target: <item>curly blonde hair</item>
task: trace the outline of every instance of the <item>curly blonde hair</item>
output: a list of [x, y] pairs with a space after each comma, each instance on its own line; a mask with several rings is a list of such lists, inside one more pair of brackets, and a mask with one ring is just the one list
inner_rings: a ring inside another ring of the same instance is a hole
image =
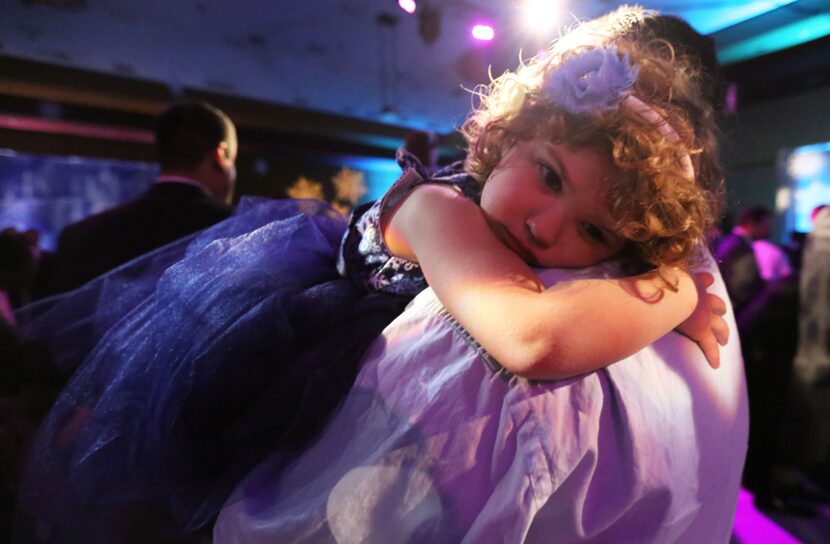
[[[643, 29], [644, 21], [656, 14], [636, 7], [624, 6], [605, 16], [580, 24], [552, 43], [546, 53], [521, 64], [518, 70], [506, 73], [476, 91], [478, 104], [460, 129], [469, 144], [465, 167], [480, 183], [484, 183], [506, 152], [516, 141], [540, 137], [548, 138], [555, 143], [591, 147], [608, 156], [621, 174], [609, 182], [608, 195], [610, 212], [617, 233], [627, 241], [621, 257], [630, 270], [672, 265], [686, 265], [705, 238], [705, 232], [719, 217], [723, 196], [723, 178], [717, 155], [717, 125], [712, 105], [701, 93], [699, 67], [686, 57], [677, 56], [670, 43], [649, 36]], [[666, 138], [659, 128], [632, 108], [620, 106], [610, 110], [572, 114], [544, 90], [544, 84], [565, 60], [588, 49], [613, 45], [639, 70], [631, 92], [667, 121], [679, 137], [676, 141]], [[682, 163], [683, 156], [691, 156], [695, 176], [689, 176]]]

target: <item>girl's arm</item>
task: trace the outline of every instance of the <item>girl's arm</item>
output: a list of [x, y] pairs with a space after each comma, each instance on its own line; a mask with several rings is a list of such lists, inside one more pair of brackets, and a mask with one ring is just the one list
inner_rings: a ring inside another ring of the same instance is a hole
[[[480, 208], [450, 188], [424, 184], [412, 191], [383, 227], [384, 238], [393, 255], [419, 262], [430, 285], [451, 314], [510, 372], [530, 379], [552, 379], [573, 376], [606, 366], [640, 350], [690, 318], [698, 303], [698, 291], [691, 276], [680, 269], [663, 270], [664, 279], [655, 273], [621, 279], [574, 280], [545, 289], [528, 265], [500, 242], [492, 233]], [[703, 327], [708, 309], [698, 313], [699, 324], [690, 324], [686, 333], [694, 337], [694, 330]], [[676, 282], [676, 290], [669, 289], [665, 280]]]

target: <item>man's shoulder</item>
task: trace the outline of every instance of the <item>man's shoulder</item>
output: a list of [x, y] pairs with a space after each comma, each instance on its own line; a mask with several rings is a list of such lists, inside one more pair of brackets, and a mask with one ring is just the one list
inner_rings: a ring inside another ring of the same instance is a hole
[[729, 233], [722, 237], [718, 243], [715, 253], [718, 259], [722, 259], [745, 253], [751, 253], [753, 250], [751, 244], [747, 242], [745, 238], [738, 234], [734, 233]]
[[[613, 508], [592, 512], [589, 522], [608, 527], [609, 534], [622, 535], [638, 529], [624, 512], [644, 508], [677, 529], [687, 527], [704, 543], [721, 530], [712, 528], [712, 516], [730, 517], [739, 486], [748, 426], [741, 360], [737, 342], [725, 348], [721, 370], [709, 370], [701, 352], [686, 338], [672, 332], [652, 345], [607, 368], [556, 382], [532, 382], [505, 374], [475, 340], [446, 311], [430, 288], [418, 295], [403, 314], [385, 330], [383, 338], [370, 349], [359, 383], [368, 390], [379, 391], [394, 410], [416, 416], [415, 423], [432, 437], [455, 428], [453, 421], [491, 421], [496, 433], [479, 441], [477, 448], [492, 449], [491, 457], [504, 461], [504, 465], [518, 464], [525, 472], [552, 478], [538, 490], [550, 504], [572, 504], [612, 499]], [[552, 270], [542, 273], [547, 282], [607, 274], [599, 267], [589, 271]], [[454, 416], [446, 422], [416, 419], [445, 409]], [[643, 542], [662, 542], [662, 535], [643, 533]], [[568, 473], [572, 486], [558, 486], [560, 475]], [[522, 436], [520, 451], [505, 447]], [[398, 396], [399, 383], [409, 383], [406, 395]], [[574, 497], [573, 488], [598, 490]], [[698, 494], [708, 497], [707, 506], [701, 505]], [[577, 470], [588, 459], [589, 469]]]
[[173, 214], [167, 219], [176, 222], [188, 222], [193, 215], [199, 217], [197, 221], [201, 227], [203, 217], [208, 221], [218, 221], [229, 216], [232, 211], [231, 207], [211, 197], [198, 188], [182, 184], [164, 183], [153, 185], [145, 192], [136, 198], [89, 216], [65, 227], [62, 237], [94, 236], [97, 232], [108, 233], [117, 228], [127, 228], [134, 223], [148, 228], [161, 215]]
[[230, 215], [232, 211], [231, 206], [218, 200], [202, 189], [194, 185], [174, 182], [164, 182], [155, 184], [133, 203], [135, 208], [145, 208], [168, 207], [178, 209], [181, 218], [191, 213], [213, 216], [224, 218]]
[[99, 212], [95, 213], [65, 227], [61, 234], [61, 240], [66, 240], [78, 238], [86, 238], [94, 235], [99, 232], [107, 232], [116, 224], [122, 221], [123, 218], [132, 214], [137, 202], [133, 200]]

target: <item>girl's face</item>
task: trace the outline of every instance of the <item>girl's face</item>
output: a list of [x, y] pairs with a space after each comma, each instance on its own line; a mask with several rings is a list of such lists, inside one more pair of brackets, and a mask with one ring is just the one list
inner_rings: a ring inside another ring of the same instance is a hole
[[623, 248], [625, 241], [614, 233], [608, 207], [606, 191], [608, 180], [619, 174], [614, 166], [597, 151], [591, 148], [556, 144], [541, 138], [519, 141], [507, 152], [491, 174], [483, 188], [481, 205], [493, 231], [500, 240], [529, 264], [544, 267], [578, 268], [595, 264], [615, 255]]

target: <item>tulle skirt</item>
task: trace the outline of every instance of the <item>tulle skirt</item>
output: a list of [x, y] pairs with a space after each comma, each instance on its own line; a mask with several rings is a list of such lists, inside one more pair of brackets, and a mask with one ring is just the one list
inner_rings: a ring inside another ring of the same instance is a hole
[[344, 218], [325, 204], [313, 201], [246, 199], [231, 218], [207, 230], [150, 253], [107, 274], [76, 291], [20, 311], [23, 338], [42, 343], [54, 351], [57, 365], [75, 372], [41, 427], [23, 478], [16, 532], [18, 542], [124, 542], [184, 538], [208, 527], [235, 484], [268, 453], [283, 452], [289, 458], [315, 436], [352, 385], [363, 350], [406, 305], [406, 297], [365, 292], [337, 274], [335, 263], [340, 239], [347, 225]]

